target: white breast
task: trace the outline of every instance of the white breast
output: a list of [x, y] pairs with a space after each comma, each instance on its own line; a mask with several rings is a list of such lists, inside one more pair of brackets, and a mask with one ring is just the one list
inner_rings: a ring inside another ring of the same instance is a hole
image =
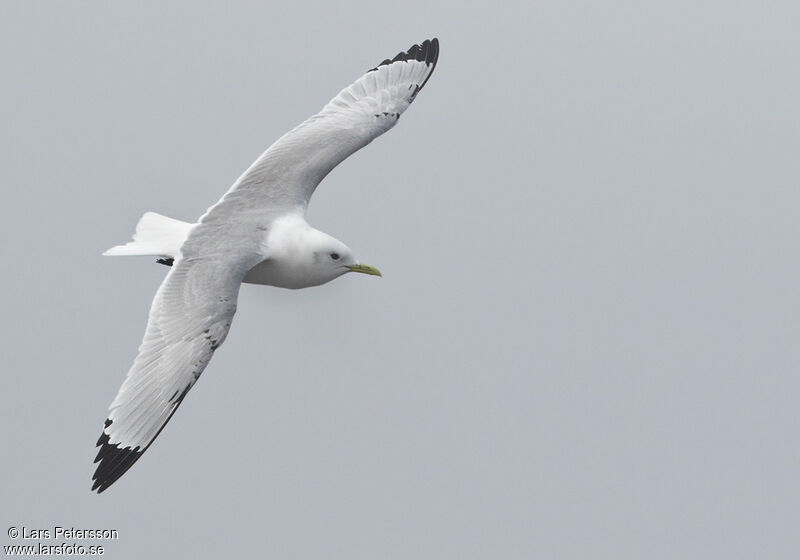
[[243, 281], [245, 283], [268, 285], [291, 289], [298, 289], [320, 285], [334, 279], [328, 276], [315, 275], [313, 268], [301, 266], [297, 264], [270, 258], [253, 267], [246, 275]]

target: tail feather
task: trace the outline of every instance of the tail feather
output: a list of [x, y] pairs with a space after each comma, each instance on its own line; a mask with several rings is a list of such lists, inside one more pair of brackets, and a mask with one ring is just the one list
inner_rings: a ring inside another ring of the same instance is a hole
[[152, 212], [146, 212], [137, 223], [136, 231], [131, 242], [113, 247], [104, 252], [103, 255], [110, 256], [141, 256], [146, 255], [170, 258], [176, 258], [193, 225], [189, 223], [174, 219]]

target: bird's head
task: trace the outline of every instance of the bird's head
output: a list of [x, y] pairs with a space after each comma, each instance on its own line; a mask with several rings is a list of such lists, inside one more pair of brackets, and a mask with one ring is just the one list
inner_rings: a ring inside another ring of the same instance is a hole
[[371, 275], [382, 276], [379, 270], [372, 266], [361, 263], [353, 254], [350, 248], [335, 238], [321, 232], [317, 232], [318, 234], [312, 243], [313, 249], [313, 265], [321, 276], [328, 276], [332, 279], [349, 272], [356, 272]]
[[374, 267], [360, 263], [345, 244], [329, 235], [308, 225], [303, 218], [291, 215], [274, 222], [266, 242], [270, 256], [261, 272], [266, 277], [266, 281], [260, 283], [295, 289], [321, 285], [350, 272], [358, 272], [372, 275], [381, 276], [380, 272]]

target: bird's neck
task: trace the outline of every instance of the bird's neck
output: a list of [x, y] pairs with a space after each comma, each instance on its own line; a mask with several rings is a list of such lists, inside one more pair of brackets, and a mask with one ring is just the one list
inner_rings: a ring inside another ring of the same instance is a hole
[[266, 244], [269, 249], [270, 258], [281, 259], [302, 260], [303, 256], [307, 254], [312, 241], [320, 232], [309, 225], [301, 215], [289, 214], [274, 221], [271, 226], [266, 239]]

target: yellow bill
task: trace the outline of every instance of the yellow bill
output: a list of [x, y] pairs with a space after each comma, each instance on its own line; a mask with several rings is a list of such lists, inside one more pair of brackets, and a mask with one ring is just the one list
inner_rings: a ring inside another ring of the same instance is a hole
[[355, 272], [382, 277], [381, 272], [376, 268], [372, 266], [364, 264], [356, 264], [348, 267], [350, 271]]

